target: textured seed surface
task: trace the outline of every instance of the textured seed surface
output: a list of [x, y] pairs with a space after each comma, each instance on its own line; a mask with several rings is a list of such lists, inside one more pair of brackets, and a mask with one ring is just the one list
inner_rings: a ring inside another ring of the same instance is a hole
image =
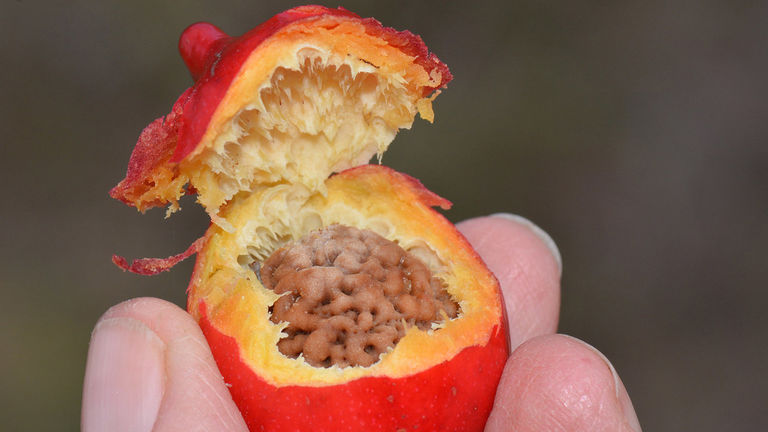
[[287, 322], [288, 326], [284, 331], [289, 335], [278, 342], [278, 348], [284, 355], [295, 358], [302, 354], [307, 362], [317, 367], [369, 366], [379, 360], [380, 355], [396, 345], [410, 325], [429, 330], [433, 324], [444, 320], [444, 315], [453, 318], [457, 316], [459, 308], [446, 292], [441, 283], [422, 262], [394, 243], [371, 231], [340, 225], [332, 225], [309, 235], [274, 252], [258, 269], [263, 285], [282, 295], [271, 308], [271, 320], [276, 323]]

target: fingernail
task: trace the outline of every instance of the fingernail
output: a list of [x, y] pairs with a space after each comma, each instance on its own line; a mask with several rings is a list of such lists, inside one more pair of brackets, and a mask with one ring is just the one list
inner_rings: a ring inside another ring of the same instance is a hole
[[588, 344], [585, 344], [602, 359], [608, 367], [613, 377], [615, 395], [617, 400], [626, 424], [632, 431], [641, 432], [641, 428], [637, 417], [635, 411], [618, 374], [612, 364], [604, 354], [595, 348]]
[[528, 228], [544, 242], [549, 249], [557, 264], [559, 272], [562, 273], [562, 259], [558, 248], [555, 242], [548, 234], [548, 233], [529, 220], [521, 216], [508, 213], [496, 213], [489, 216], [508, 219], [516, 222]]
[[606, 364], [610, 371], [613, 379], [615, 396], [625, 421], [625, 426], [630, 428], [633, 432], [641, 432], [641, 427], [635, 411], [618, 374], [614, 367], [607, 357], [600, 351], [591, 345], [585, 342], [570, 336], [563, 335], [573, 340], [584, 345], [595, 353]]
[[165, 345], [158, 335], [140, 321], [129, 318], [109, 318], [99, 322], [93, 332], [88, 355], [83, 394], [82, 421], [83, 432], [96, 431], [151, 431], [155, 422], [163, 396], [165, 371]]

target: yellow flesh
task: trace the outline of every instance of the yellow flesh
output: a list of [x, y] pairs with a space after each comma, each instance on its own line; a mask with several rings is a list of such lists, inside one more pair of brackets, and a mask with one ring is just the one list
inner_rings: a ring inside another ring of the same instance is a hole
[[397, 74], [382, 75], [372, 66], [358, 58], [334, 56], [311, 46], [300, 46], [292, 55], [286, 56], [264, 83], [232, 118], [226, 121], [210, 145], [181, 165], [198, 191], [198, 199], [214, 217], [214, 221], [229, 231], [234, 227], [218, 216], [219, 208], [239, 193], [251, 191], [259, 185], [283, 183], [300, 184], [314, 190], [322, 190], [324, 181], [330, 173], [366, 163], [376, 154], [382, 155], [400, 128], [410, 128], [418, 108], [430, 115], [431, 105], [429, 99], [414, 98], [403, 84], [403, 77]]
[[[387, 189], [387, 184], [373, 185], [336, 177], [327, 182], [327, 196], [310, 192], [302, 186], [281, 185], [262, 189], [232, 206], [225, 215], [238, 229], [237, 233], [228, 233], [217, 227], [206, 249], [205, 263], [196, 276], [197, 287], [191, 295], [191, 306], [204, 301], [208, 307], [209, 320], [223, 333], [237, 338], [244, 361], [264, 374], [263, 378], [276, 385], [302, 384], [327, 385], [340, 383], [363, 376], [384, 375], [394, 377], [409, 375], [451, 358], [465, 347], [484, 344], [490, 336], [489, 330], [500, 321], [500, 307], [493, 278], [487, 271], [477, 269], [477, 263], [469, 250], [456, 250], [456, 239], [445, 237], [445, 221], [436, 220], [429, 210], [414, 204], [415, 198]], [[248, 265], [254, 257], [262, 260], [289, 240], [301, 238], [310, 231], [334, 223], [338, 223], [371, 230], [393, 241], [423, 260], [434, 274], [446, 283], [448, 291], [459, 304], [462, 312], [459, 318], [441, 323], [441, 329], [427, 331], [411, 328], [392, 352], [383, 354], [379, 362], [369, 367], [332, 368], [315, 368], [300, 359], [291, 359], [279, 353], [276, 344], [286, 323], [274, 324], [268, 320], [268, 308], [279, 298], [274, 292], [263, 287]]]

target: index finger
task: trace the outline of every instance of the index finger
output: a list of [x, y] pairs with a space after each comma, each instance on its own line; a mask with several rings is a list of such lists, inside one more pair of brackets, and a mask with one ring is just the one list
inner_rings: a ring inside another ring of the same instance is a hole
[[560, 303], [560, 283], [561, 267], [559, 253], [554, 243], [546, 233], [528, 220], [518, 216], [506, 214], [496, 214], [489, 216], [470, 219], [456, 225], [465, 236], [499, 280], [505, 301], [509, 327], [511, 351], [525, 341], [536, 336], [556, 333]]

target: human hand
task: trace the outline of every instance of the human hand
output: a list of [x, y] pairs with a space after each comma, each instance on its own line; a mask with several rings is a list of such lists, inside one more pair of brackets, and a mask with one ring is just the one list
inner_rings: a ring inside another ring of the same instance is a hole
[[[508, 215], [495, 215], [466, 221], [457, 225], [500, 281], [506, 304], [512, 353], [505, 366], [486, 431], [639, 431], [640, 427], [630, 400], [618, 375], [605, 357], [592, 347], [574, 338], [556, 334], [560, 297], [560, 258], [556, 248], [547, 235], [526, 220]], [[154, 298], [139, 298], [122, 303], [112, 308], [101, 317], [94, 330], [88, 355], [83, 394], [82, 431], [174, 431], [178, 430], [247, 431], [245, 424], [226, 387], [200, 329], [188, 314], [173, 304]]]

